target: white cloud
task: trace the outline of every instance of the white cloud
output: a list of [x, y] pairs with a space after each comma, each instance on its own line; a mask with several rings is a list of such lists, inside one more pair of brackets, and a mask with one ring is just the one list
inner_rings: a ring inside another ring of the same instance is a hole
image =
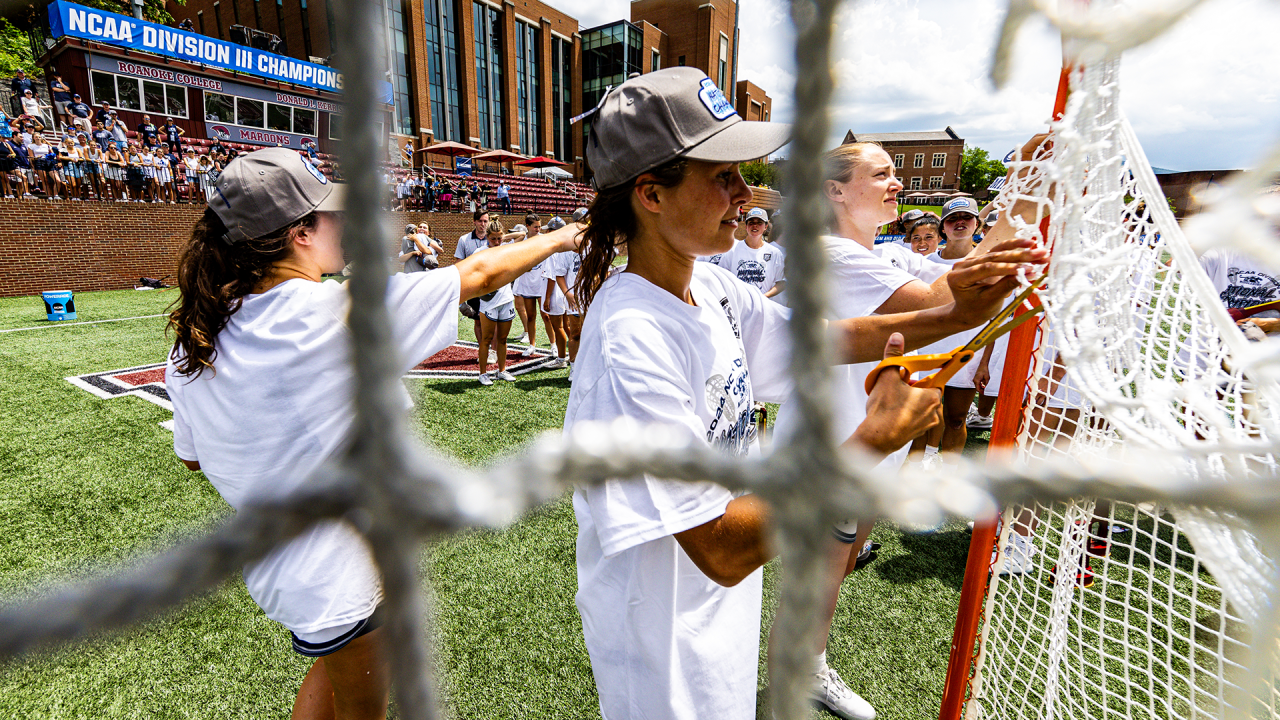
[[[865, 132], [954, 129], [969, 143], [1001, 155], [1044, 126], [1051, 111], [1061, 59], [1059, 35], [1044, 21], [1033, 21], [1024, 28], [1017, 43], [1011, 82], [997, 93], [987, 78], [995, 38], [1007, 4], [1004, 0], [865, 0], [847, 4], [835, 30], [837, 91], [833, 104], [833, 144], [849, 129]], [[1280, 27], [1280, 4], [1263, 0], [1212, 0], [1184, 20], [1167, 35], [1129, 53], [1122, 63], [1122, 103], [1153, 165], [1175, 169], [1221, 169], [1249, 166], [1280, 134], [1280, 82], [1280, 44], [1273, 40]], [[785, 0], [741, 0], [739, 78], [753, 80], [773, 97], [774, 119], [785, 122], [793, 115], [794, 35]], [[630, 16], [627, 0], [554, 0], [553, 4], [590, 27]]]

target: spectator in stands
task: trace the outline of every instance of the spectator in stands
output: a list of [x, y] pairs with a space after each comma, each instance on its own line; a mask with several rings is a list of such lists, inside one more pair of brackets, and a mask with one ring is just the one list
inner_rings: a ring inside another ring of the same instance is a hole
[[11, 176], [16, 167], [14, 160], [13, 150], [8, 139], [0, 140], [0, 191], [5, 199], [14, 199], [14, 191], [11, 185]]
[[112, 142], [106, 149], [104, 156], [104, 176], [112, 192], [113, 199], [120, 202], [127, 202], [129, 198], [125, 186], [127, 162], [118, 145]]
[[207, 202], [212, 192], [213, 184], [221, 170], [214, 157], [209, 154], [199, 156], [197, 163], [197, 180]]
[[94, 143], [98, 145], [103, 152], [106, 152], [108, 148], [114, 146], [114, 136], [105, 126], [104, 121], [95, 121], [92, 133], [92, 139]]
[[71, 122], [74, 128], [87, 134], [93, 131], [91, 123], [92, 108], [87, 104], [83, 102], [79, 94], [72, 94], [72, 101], [68, 106], [68, 111], [71, 117]]
[[476, 200], [477, 209], [487, 211], [488, 195], [488, 191], [487, 187], [473, 181], [474, 196]]
[[61, 168], [61, 174], [66, 186], [66, 198], [76, 201], [80, 200], [80, 181], [82, 174], [82, 169], [80, 164], [82, 157], [71, 135], [65, 135], [61, 144], [56, 147], [57, 161]]
[[103, 101], [98, 109], [94, 110], [93, 120], [102, 122], [109, 130], [111, 126], [111, 116], [113, 113], [108, 102]]
[[144, 146], [149, 149], [155, 147], [158, 141], [158, 128], [152, 121], [149, 114], [144, 114], [142, 123], [139, 124], [136, 129]]
[[176, 204], [175, 175], [173, 171], [175, 167], [168, 144], [162, 142], [159, 150], [155, 155], [153, 162], [155, 170], [156, 183], [161, 202], [167, 202], [171, 204]]
[[56, 151], [54, 147], [45, 141], [42, 133], [38, 132], [32, 134], [32, 141], [28, 147], [39, 184], [44, 194], [47, 199], [60, 199], [58, 192], [58, 177], [56, 167]]
[[501, 214], [511, 214], [511, 205], [509, 195], [510, 190], [508, 185], [504, 179], [499, 184], [496, 190], [495, 195], [499, 204]]
[[199, 160], [193, 148], [187, 147], [184, 152], [181, 162], [181, 167], [182, 171], [185, 176], [187, 193], [187, 201], [193, 204], [197, 202], [196, 197], [196, 192], [199, 186], [198, 176]]
[[14, 115], [22, 114], [20, 102], [28, 90], [34, 92], [34, 86], [23, 70], [19, 69], [11, 80], [10, 85], [12, 94], [11, 101], [11, 110]]
[[0, 140], [7, 140], [13, 136], [15, 119], [10, 117], [7, 113], [0, 109]]
[[106, 126], [113, 134], [117, 148], [122, 154], [125, 153], [128, 147], [128, 133], [127, 128], [119, 118], [116, 111], [113, 110], [109, 112], [109, 120]]
[[176, 125], [176, 121], [172, 118], [167, 118], [163, 129], [167, 137], [167, 141], [173, 153], [180, 154], [182, 149], [182, 142], [181, 138], [185, 136], [185, 130]]
[[23, 114], [38, 119], [43, 119], [42, 109], [49, 107], [42, 105], [32, 90], [25, 90], [21, 100], [21, 105]]
[[84, 178], [82, 182], [87, 193], [90, 185], [97, 200], [103, 200], [107, 195], [103, 193], [106, 184], [102, 178], [102, 171], [104, 156], [103, 151], [99, 144], [90, 140], [83, 145], [81, 151], [83, 159], [82, 164]]
[[453, 192], [453, 185], [447, 178], [441, 182], [439, 199], [445, 213], [452, 210]]
[[27, 199], [35, 197], [30, 191], [31, 187], [34, 182], [34, 175], [30, 158], [30, 151], [22, 134], [16, 134], [7, 142], [13, 152], [16, 173], [23, 191], [22, 198]]
[[144, 168], [143, 157], [137, 141], [129, 141], [125, 154], [126, 162], [126, 181], [129, 191], [129, 195], [133, 202], [143, 202], [143, 196], [149, 190], [147, 176]]
[[215, 136], [212, 140], [209, 146], [209, 152], [218, 155], [224, 154], [226, 149], [219, 137]]
[[302, 141], [302, 146], [309, 157], [314, 159], [318, 157], [318, 150], [315, 141], [310, 138], [304, 138]]
[[63, 81], [59, 73], [55, 71], [52, 75], [52, 79], [47, 83], [52, 97], [54, 114], [54, 126], [65, 128], [70, 124], [70, 115], [69, 106], [72, 101], [72, 88]]

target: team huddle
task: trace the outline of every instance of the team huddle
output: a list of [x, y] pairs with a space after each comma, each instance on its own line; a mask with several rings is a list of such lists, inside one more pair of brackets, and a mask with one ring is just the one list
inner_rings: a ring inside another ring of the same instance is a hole
[[[664, 424], [731, 456], [757, 452], [752, 409], [757, 401], [781, 403], [778, 433], [795, 426], [782, 247], [765, 239], [770, 218], [759, 208], [745, 213], [746, 239], [734, 238], [751, 196], [737, 163], [773, 153], [788, 140], [789, 126], [742, 121], [702, 72], [680, 66], [635, 77], [608, 92], [593, 115], [587, 154], [599, 191], [585, 218], [542, 224], [536, 216], [509, 230], [480, 212], [448, 268], [391, 276], [386, 296], [404, 372], [457, 340], [460, 302], [473, 307], [482, 384], [506, 379], [506, 337], [517, 314], [533, 348], [539, 316], [572, 382], [563, 428], [620, 419]], [[288, 150], [267, 149], [236, 159], [218, 180], [220, 202], [211, 204], [182, 253], [179, 275], [182, 299], [169, 320], [176, 339], [165, 379], [175, 410], [175, 451], [188, 467], [201, 470], [234, 508], [258, 495], [297, 489], [317, 467], [341, 454], [354, 414], [345, 285], [319, 279], [343, 268], [341, 193]], [[604, 718], [755, 718], [763, 565], [772, 558], [767, 504], [709, 482], [689, 483], [646, 476], [614, 479], [574, 490], [578, 611]], [[950, 207], [932, 228], [948, 242], [927, 256], [875, 240], [880, 227], [897, 219], [898, 181], [890, 157], [875, 144], [853, 143], [828, 153], [822, 168], [831, 232], [822, 238], [833, 280], [828, 324], [836, 347], [834, 401], [837, 440], [874, 454], [886, 468], [899, 466], [918, 437], [925, 448], [957, 449], [952, 427], [987, 379], [978, 365], [952, 394], [911, 386], [897, 373], [882, 373], [866, 388], [867, 373], [883, 358], [934, 345], [953, 347], [1004, 307], [1021, 276], [1036, 276], [1048, 255], [1015, 235], [1006, 217], [993, 221], [979, 244], [977, 206]], [[290, 631], [296, 652], [317, 658], [298, 691], [293, 718], [383, 718], [388, 704], [387, 641], [380, 626], [381, 580], [366, 543], [349, 523], [328, 520], [244, 568], [247, 589], [263, 611]], [[842, 580], [874, 556], [870, 518], [853, 518], [831, 529], [828, 628]], [[813, 648], [812, 699], [841, 718], [874, 718], [876, 712], [826, 663], [825, 640]], [[405, 264], [441, 250], [415, 241], [401, 249]]]

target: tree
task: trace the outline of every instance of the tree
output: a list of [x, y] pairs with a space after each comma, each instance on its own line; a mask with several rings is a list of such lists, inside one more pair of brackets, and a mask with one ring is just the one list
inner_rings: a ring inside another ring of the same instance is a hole
[[740, 164], [740, 171], [747, 185], [777, 189], [778, 169], [774, 164], [757, 161]]
[[984, 190], [998, 177], [1003, 177], [1006, 173], [1006, 169], [1003, 163], [998, 160], [989, 157], [986, 150], [976, 147], [968, 147], [964, 150], [959, 177], [959, 189], [965, 192], [974, 193]]

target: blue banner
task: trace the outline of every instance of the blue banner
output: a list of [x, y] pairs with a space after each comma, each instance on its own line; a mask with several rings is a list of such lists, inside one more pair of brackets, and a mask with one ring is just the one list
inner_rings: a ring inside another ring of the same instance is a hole
[[341, 92], [343, 88], [343, 75], [331, 68], [290, 58], [109, 12], [57, 0], [49, 5], [49, 21], [53, 37], [69, 36], [206, 65], [331, 92]]
[[455, 157], [455, 173], [461, 176], [472, 176], [473, 164], [471, 158], [463, 157]]

